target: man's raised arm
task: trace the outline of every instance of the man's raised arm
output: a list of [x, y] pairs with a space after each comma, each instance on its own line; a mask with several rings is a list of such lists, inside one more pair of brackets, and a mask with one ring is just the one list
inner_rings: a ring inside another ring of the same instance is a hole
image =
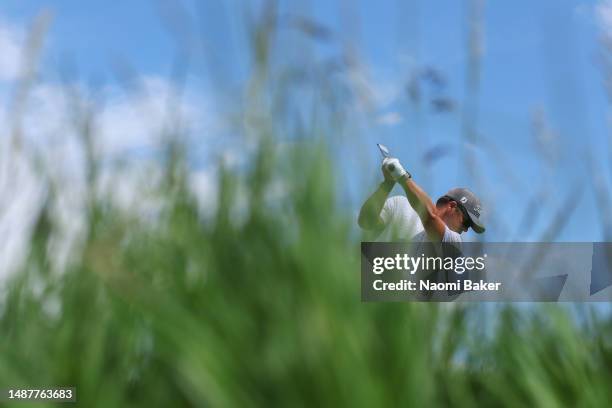
[[410, 173], [405, 170], [397, 158], [388, 158], [383, 161], [383, 168], [387, 169], [391, 175], [400, 185], [404, 190], [410, 204], [417, 213], [430, 240], [440, 242], [444, 236], [446, 225], [438, 215], [437, 208], [428, 195], [420, 186], [414, 182]]
[[381, 231], [385, 225], [380, 215], [386, 200], [395, 183], [390, 173], [383, 166], [382, 169], [384, 177], [384, 181], [379, 186], [375, 192], [365, 201], [360, 210], [358, 221], [359, 226], [364, 230], [377, 231]]

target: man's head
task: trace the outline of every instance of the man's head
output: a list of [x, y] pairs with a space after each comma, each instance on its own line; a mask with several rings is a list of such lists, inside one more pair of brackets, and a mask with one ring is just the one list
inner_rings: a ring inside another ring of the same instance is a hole
[[454, 188], [446, 194], [438, 199], [436, 204], [440, 218], [444, 221], [449, 228], [454, 231], [460, 233], [466, 231], [471, 227], [476, 233], [482, 233], [486, 230], [479, 218], [481, 213], [481, 207], [480, 200], [469, 190], [465, 188]]

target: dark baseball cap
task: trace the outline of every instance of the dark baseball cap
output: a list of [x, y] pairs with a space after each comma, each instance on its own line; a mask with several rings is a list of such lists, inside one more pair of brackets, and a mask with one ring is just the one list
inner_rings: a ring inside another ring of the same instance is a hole
[[481, 209], [481, 204], [479, 199], [467, 188], [454, 188], [445, 194], [445, 196], [457, 202], [467, 213], [470, 219], [470, 225], [476, 233], [482, 233], [486, 230], [484, 224], [480, 221]]

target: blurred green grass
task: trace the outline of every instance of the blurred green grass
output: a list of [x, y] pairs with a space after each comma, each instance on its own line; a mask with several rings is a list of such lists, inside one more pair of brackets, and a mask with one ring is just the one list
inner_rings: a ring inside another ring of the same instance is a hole
[[[93, 200], [88, 212], [88, 235], [73, 264], [60, 273], [51, 271], [48, 244], [56, 229], [48, 205], [39, 213], [26, 264], [11, 280], [0, 310], [0, 384], [14, 386], [75, 385], [80, 406], [421, 406], [476, 405], [601, 406], [609, 402], [611, 373], [610, 322], [589, 316], [577, 320], [561, 307], [540, 306], [522, 310], [500, 305], [493, 314], [476, 305], [396, 304], [365, 304], [360, 301], [358, 239], [351, 232], [352, 219], [336, 204], [330, 160], [324, 143], [304, 144], [294, 151], [301, 159], [277, 157], [265, 141], [253, 156], [251, 169], [242, 177], [220, 167], [217, 212], [207, 220], [199, 216], [197, 202], [189, 188], [189, 178], [181, 160], [169, 161], [168, 177], [159, 182], [158, 193], [164, 209], [156, 220], [143, 220], [117, 209], [101, 198]], [[239, 177], [248, 181], [247, 208], [239, 223], [230, 214]], [[287, 193], [271, 206], [265, 199], [265, 191], [280, 172]]]

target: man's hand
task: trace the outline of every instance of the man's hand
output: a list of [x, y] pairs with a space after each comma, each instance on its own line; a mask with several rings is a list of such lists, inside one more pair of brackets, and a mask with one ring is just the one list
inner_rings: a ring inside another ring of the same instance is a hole
[[384, 178], [384, 183], [389, 185], [392, 186], [394, 185], [395, 181], [392, 175], [388, 170], [385, 165], [384, 159], [383, 161], [383, 165], [382, 163], [381, 168]]
[[409, 174], [403, 167], [398, 159], [389, 157], [383, 160], [383, 174], [385, 174], [385, 181], [388, 173], [394, 181], [397, 181], [403, 177]]

